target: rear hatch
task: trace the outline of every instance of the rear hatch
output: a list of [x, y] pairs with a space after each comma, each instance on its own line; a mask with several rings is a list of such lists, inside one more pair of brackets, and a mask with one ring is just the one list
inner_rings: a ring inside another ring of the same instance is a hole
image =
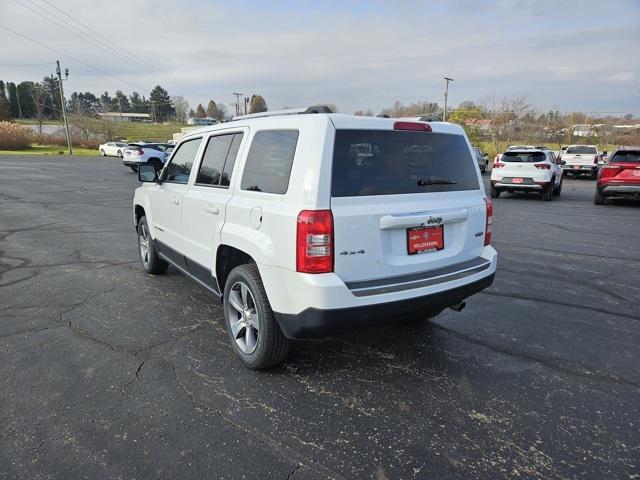
[[602, 178], [606, 183], [629, 184], [640, 185], [640, 150], [622, 150], [615, 153], [607, 166], [603, 169]]
[[598, 157], [597, 148], [592, 146], [575, 146], [567, 148], [561, 159], [565, 161], [567, 166], [581, 166], [585, 165], [592, 166], [597, 163]]
[[535, 184], [535, 177], [541, 173], [541, 166], [545, 165], [546, 156], [543, 152], [537, 151], [507, 151], [502, 155], [499, 165], [494, 166], [502, 177], [499, 183], [520, 184]]
[[333, 157], [331, 207], [334, 216], [335, 248], [335, 273], [345, 282], [383, 278], [426, 271], [468, 261], [479, 256], [484, 246], [486, 207], [474, 158], [464, 136], [457, 134], [426, 131], [337, 129]]

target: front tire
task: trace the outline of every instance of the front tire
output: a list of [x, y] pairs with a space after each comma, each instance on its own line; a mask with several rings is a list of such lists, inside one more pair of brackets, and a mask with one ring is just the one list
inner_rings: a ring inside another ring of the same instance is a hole
[[168, 267], [168, 263], [160, 258], [157, 253], [153, 240], [150, 234], [146, 216], [142, 216], [139, 221], [138, 226], [138, 250], [140, 260], [145, 271], [150, 274], [164, 274]]
[[253, 264], [245, 264], [233, 269], [226, 280], [223, 299], [225, 324], [234, 350], [245, 366], [251, 369], [264, 369], [280, 363], [286, 356], [289, 350], [290, 342], [283, 334], [275, 318], [266, 294], [257, 266]]
[[554, 196], [560, 196], [562, 189], [563, 178], [562, 176], [560, 182], [558, 186], [554, 188], [553, 193]]
[[501, 193], [501, 191], [493, 187], [491, 187], [491, 189], [490, 194], [491, 198], [499, 198]]
[[123, 158], [123, 154], [122, 150], [118, 150], [117, 154], [118, 158]]
[[106, 156], [106, 154], [104, 150], [100, 150], [100, 155], [102, 156]]
[[542, 193], [542, 200], [545, 201], [551, 201], [553, 197], [554, 184], [554, 180], [552, 179], [550, 183], [544, 190]]

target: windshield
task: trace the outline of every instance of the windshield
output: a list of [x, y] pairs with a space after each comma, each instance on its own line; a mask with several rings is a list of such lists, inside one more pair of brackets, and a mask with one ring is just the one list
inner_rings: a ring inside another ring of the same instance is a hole
[[471, 190], [479, 190], [479, 185], [475, 163], [464, 137], [460, 135], [407, 131], [369, 130], [337, 130], [335, 142], [332, 178], [332, 196], [339, 197], [403, 194]]
[[627, 162], [640, 163], [640, 150], [631, 150], [629, 151], [619, 151], [614, 154], [609, 163], [623, 162]]
[[545, 160], [546, 157], [544, 153], [540, 152], [514, 152], [508, 151], [503, 154], [500, 161], [509, 162], [534, 163], [546, 161]]
[[574, 147], [568, 147], [566, 151], [567, 154], [595, 154], [598, 152], [597, 151], [596, 147], [586, 146], [576, 146]]

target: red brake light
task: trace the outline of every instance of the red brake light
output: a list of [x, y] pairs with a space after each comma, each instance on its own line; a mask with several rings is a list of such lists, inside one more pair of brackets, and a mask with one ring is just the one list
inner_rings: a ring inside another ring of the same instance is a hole
[[306, 210], [300, 212], [297, 218], [297, 247], [296, 268], [298, 272], [307, 273], [326, 273], [333, 272], [334, 261], [333, 216], [331, 210]]
[[485, 230], [484, 245], [487, 246], [491, 244], [492, 231], [493, 213], [493, 205], [490, 199], [484, 197], [484, 201], [486, 205], [486, 223]]
[[505, 164], [500, 162], [495, 162], [493, 168], [500, 168], [505, 167]]
[[535, 167], [538, 169], [547, 169], [547, 170], [551, 168], [550, 164], [542, 163], [540, 164], [535, 164]]
[[396, 122], [395, 121], [393, 126], [394, 130], [401, 130], [432, 132], [431, 126], [425, 123], [410, 122], [404, 121], [400, 121]]

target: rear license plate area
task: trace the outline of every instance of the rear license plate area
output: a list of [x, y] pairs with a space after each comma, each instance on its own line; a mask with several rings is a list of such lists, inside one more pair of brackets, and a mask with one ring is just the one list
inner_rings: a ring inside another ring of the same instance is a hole
[[524, 183], [524, 179], [522, 178], [513, 178], [512, 182], [516, 184], [520, 184]]
[[409, 255], [434, 252], [444, 249], [444, 240], [443, 225], [431, 227], [416, 227], [407, 229], [407, 250]]

